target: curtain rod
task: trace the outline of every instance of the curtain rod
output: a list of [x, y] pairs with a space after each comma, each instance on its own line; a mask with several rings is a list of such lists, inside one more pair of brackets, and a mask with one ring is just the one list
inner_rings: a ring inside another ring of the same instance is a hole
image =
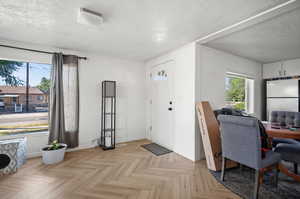
[[[41, 53], [48, 54], [54, 54], [55, 52], [44, 51], [32, 49], [19, 47], [12, 46], [8, 45], [4, 45], [0, 44], [0, 47], [12, 48], [15, 49], [29, 51]], [[78, 56], [78, 60], [79, 59], [87, 60], [87, 57], [82, 57]]]

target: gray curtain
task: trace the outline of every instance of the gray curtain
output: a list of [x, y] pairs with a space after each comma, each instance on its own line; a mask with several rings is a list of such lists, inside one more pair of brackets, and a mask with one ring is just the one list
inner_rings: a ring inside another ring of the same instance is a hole
[[67, 144], [69, 148], [73, 148], [78, 146], [79, 113], [79, 91], [78, 68], [78, 57], [73, 55], [64, 55], [61, 53], [56, 53], [53, 55], [52, 62], [51, 82], [50, 91], [49, 116], [49, 143], [55, 140], [59, 142]]

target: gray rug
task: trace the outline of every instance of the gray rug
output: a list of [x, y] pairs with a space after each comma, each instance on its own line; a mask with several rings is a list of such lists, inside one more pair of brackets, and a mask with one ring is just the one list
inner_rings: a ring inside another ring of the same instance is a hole
[[[270, 172], [264, 175], [264, 184], [260, 185], [259, 198], [262, 199], [300, 199], [300, 183], [296, 182], [291, 178], [283, 174], [279, 174], [278, 185], [277, 189], [274, 185], [273, 180], [274, 173]], [[245, 199], [250, 199], [253, 197], [254, 183], [254, 170], [244, 167], [241, 172], [239, 168], [227, 169], [225, 175], [225, 182], [220, 181], [221, 172], [210, 171], [215, 178], [222, 184], [236, 194]], [[289, 167], [292, 167], [288, 163], [284, 163]]]
[[140, 146], [151, 152], [157, 156], [164, 155], [164, 154], [171, 153], [172, 151], [161, 146], [155, 143], [152, 143], [144, 145]]

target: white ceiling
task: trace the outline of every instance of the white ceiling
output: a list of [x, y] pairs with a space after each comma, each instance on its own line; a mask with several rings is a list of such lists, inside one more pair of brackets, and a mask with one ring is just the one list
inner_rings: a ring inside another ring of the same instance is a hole
[[[63, 0], [0, 0], [0, 38], [10, 40], [34, 43], [69, 49], [96, 52], [132, 59], [141, 60], [145, 60], [159, 55], [177, 47], [213, 32], [286, 1], [286, 0], [183, 0]], [[104, 15], [105, 23], [100, 27], [96, 28], [83, 25], [77, 23], [77, 15], [79, 7], [83, 7], [100, 12]], [[158, 36], [163, 41], [157, 42]]]
[[298, 9], [288, 13], [278, 16], [272, 19], [249, 28], [232, 34], [228, 36], [209, 42], [206, 45], [238, 55], [252, 59], [264, 63], [268, 63], [283, 60], [298, 58], [300, 58], [300, 9]]

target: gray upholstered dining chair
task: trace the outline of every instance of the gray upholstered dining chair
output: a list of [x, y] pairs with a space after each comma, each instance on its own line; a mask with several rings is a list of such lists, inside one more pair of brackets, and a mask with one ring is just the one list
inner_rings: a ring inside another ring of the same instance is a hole
[[275, 149], [274, 151], [280, 154], [281, 154], [281, 159], [285, 161], [292, 162], [294, 166], [294, 173], [297, 174], [298, 174], [298, 164], [300, 164], [300, 143], [296, 144], [280, 143], [275, 147]]
[[278, 123], [282, 126], [290, 125], [298, 127], [300, 127], [300, 112], [284, 111], [272, 111], [271, 114], [271, 123]]
[[[298, 164], [300, 164], [300, 143], [298, 140], [282, 138], [273, 138], [273, 145], [275, 148], [275, 152], [277, 152], [281, 154], [281, 158], [286, 161], [291, 162], [294, 164], [294, 173], [298, 174]], [[271, 116], [271, 123], [276, 123], [280, 125], [281, 126], [285, 126], [300, 127], [300, 112], [282, 111], [272, 111]]]
[[[282, 111], [272, 111], [271, 113], [271, 117], [270, 122], [278, 124], [280, 126], [287, 126], [300, 127], [300, 112]], [[273, 142], [274, 148], [277, 144], [282, 143], [294, 144], [298, 144], [300, 143], [296, 140], [283, 138], [273, 138]]]
[[261, 143], [260, 131], [258, 122], [257, 118], [225, 115], [219, 115], [218, 120], [220, 121], [222, 150], [222, 167], [221, 180], [224, 180], [226, 164], [227, 159], [234, 161], [251, 168], [255, 169], [255, 181], [254, 194], [253, 198], [257, 199], [258, 197], [259, 186], [260, 186], [259, 180], [261, 176], [261, 169], [272, 166], [274, 166], [276, 171], [275, 180], [276, 186], [278, 179], [278, 163], [281, 161], [280, 154], [270, 151], [266, 152], [265, 156], [266, 157], [262, 158]]

